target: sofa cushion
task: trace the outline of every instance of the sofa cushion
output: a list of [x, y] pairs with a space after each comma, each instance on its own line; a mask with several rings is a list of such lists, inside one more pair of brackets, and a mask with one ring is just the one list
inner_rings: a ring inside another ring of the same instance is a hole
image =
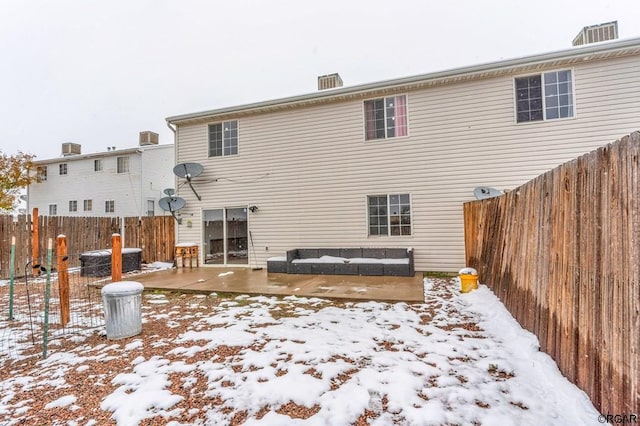
[[340, 257], [349, 258], [358, 258], [362, 257], [362, 249], [360, 248], [344, 248], [340, 249]]
[[362, 256], [363, 258], [367, 258], [382, 259], [387, 257], [386, 250], [387, 249], [381, 248], [363, 248], [362, 251]]
[[300, 259], [309, 258], [319, 258], [318, 249], [309, 249], [305, 248], [303, 249], [298, 249], [297, 257]]

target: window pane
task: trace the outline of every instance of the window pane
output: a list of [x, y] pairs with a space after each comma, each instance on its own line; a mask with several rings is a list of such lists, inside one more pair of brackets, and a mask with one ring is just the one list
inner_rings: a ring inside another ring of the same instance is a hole
[[545, 88], [545, 94], [548, 98], [549, 95], [556, 95], [558, 92], [558, 88], [556, 84], [552, 84], [554, 85], [546, 85]]
[[385, 122], [384, 99], [375, 99], [377, 100], [366, 101], [364, 102], [365, 110], [365, 126], [366, 140], [384, 138], [385, 136]]
[[571, 72], [570, 70], [566, 70], [564, 71], [559, 71], [558, 74], [558, 80], [561, 82], [570, 82], [571, 80]]
[[530, 120], [533, 121], [538, 121], [543, 120], [543, 114], [542, 110], [538, 110], [536, 111], [531, 111], [530, 114]]
[[569, 84], [567, 83], [561, 83], [557, 86], [559, 87], [558, 93], [562, 94], [566, 94], [569, 93]]
[[542, 99], [541, 76], [540, 75], [518, 78], [515, 79], [517, 100], [516, 105], [516, 112], [517, 122], [523, 122], [543, 119], [542, 118]]
[[129, 157], [117, 157], [117, 173], [127, 173], [130, 171], [129, 166]]
[[549, 73], [545, 75], [545, 84], [557, 83], [557, 73]]
[[532, 98], [530, 101], [530, 109], [531, 111], [535, 111], [542, 110], [542, 99], [540, 98]]
[[217, 124], [209, 125], [209, 157], [218, 156], [222, 156], [222, 123]]
[[571, 73], [570, 69], [563, 71], [544, 73], [545, 83], [545, 106], [547, 119], [553, 119], [570, 117], [573, 115]]

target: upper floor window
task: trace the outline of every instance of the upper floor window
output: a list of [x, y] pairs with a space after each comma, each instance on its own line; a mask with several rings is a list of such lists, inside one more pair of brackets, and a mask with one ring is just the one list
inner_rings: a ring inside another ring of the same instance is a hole
[[55, 204], [50, 204], [49, 207], [49, 215], [52, 216], [57, 215], [57, 205]]
[[101, 171], [103, 170], [103, 166], [102, 159], [98, 159], [94, 160], [94, 171], [96, 172]]
[[37, 166], [36, 173], [36, 177], [38, 181], [46, 181], [47, 179], [47, 166]]
[[234, 155], [238, 154], [238, 120], [233, 120], [209, 125], [209, 157]]
[[63, 164], [59, 164], [59, 175], [67, 175], [68, 169], [67, 164], [65, 163], [61, 163]]
[[130, 166], [129, 157], [117, 157], [117, 173], [128, 173], [130, 170]]
[[400, 95], [377, 99], [369, 100], [364, 102], [365, 124], [365, 136], [366, 140], [400, 137], [408, 135], [406, 95]]
[[78, 205], [77, 200], [70, 200], [69, 203], [69, 212], [77, 212], [77, 209]]
[[411, 203], [409, 194], [390, 194], [388, 195], [382, 195], [368, 196], [368, 216], [369, 236], [392, 236], [411, 235]]
[[115, 201], [113, 200], [107, 200], [109, 201], [105, 201], [105, 213], [114, 213], [115, 211]]
[[83, 201], [83, 210], [86, 211], [92, 211], [92, 201], [91, 199], [87, 199]]
[[516, 118], [518, 123], [523, 122], [549, 120], [561, 118], [573, 117], [574, 113], [573, 102], [572, 75], [571, 70], [561, 70], [523, 77], [515, 78], [516, 100]]

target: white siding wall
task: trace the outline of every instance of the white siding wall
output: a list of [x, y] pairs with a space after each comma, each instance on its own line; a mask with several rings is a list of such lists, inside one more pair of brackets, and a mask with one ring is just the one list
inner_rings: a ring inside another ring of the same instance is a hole
[[[200, 203], [185, 185], [178, 193], [188, 200], [182, 216], [192, 220], [193, 227], [189, 228], [183, 223], [178, 229], [178, 241], [201, 241], [201, 210], [206, 209], [256, 204], [260, 211], [249, 214], [249, 225], [256, 243], [257, 263], [264, 264], [267, 258], [297, 247], [342, 247], [359, 246], [414, 247], [417, 270], [456, 271], [464, 265], [463, 217], [462, 203], [473, 199], [472, 188], [479, 186], [511, 189], [558, 165], [640, 128], [640, 57], [629, 57], [582, 64], [573, 67], [576, 116], [570, 119], [520, 124], [515, 124], [513, 76], [441, 86], [408, 93], [409, 137], [371, 141], [364, 141], [362, 100], [345, 102], [239, 118], [239, 156], [207, 158], [207, 123], [178, 126], [178, 162], [201, 162], [206, 170], [194, 183], [202, 198]], [[367, 237], [366, 195], [409, 192], [412, 197], [413, 236], [405, 237]]]
[[[29, 209], [38, 208], [40, 215], [49, 215], [49, 204], [57, 204], [57, 216], [138, 216], [146, 214], [146, 198], [155, 199], [156, 215], [165, 214], [157, 205], [157, 200], [161, 198], [163, 189], [174, 185], [172, 170], [174, 155], [173, 144], [161, 147], [154, 147], [139, 153], [118, 153], [102, 156], [103, 171], [94, 172], [94, 161], [99, 157], [63, 157], [57, 162], [48, 163], [47, 181], [33, 184], [29, 187]], [[130, 173], [117, 173], [117, 159], [120, 155], [130, 157]], [[105, 204], [107, 200], [115, 200], [115, 213], [105, 213]], [[85, 212], [83, 208], [84, 199], [92, 199], [93, 207], [92, 212]], [[79, 209], [75, 212], [69, 212], [69, 200], [76, 200]], [[59, 175], [59, 166], [62, 162], [67, 164], [67, 175]], [[150, 158], [144, 160], [146, 164], [141, 163], [143, 156]], [[144, 173], [144, 179], [140, 176]]]
[[143, 147], [142, 159], [142, 191], [143, 195], [142, 204], [142, 215], [146, 215], [147, 209], [147, 200], [154, 200], [154, 211], [156, 216], [164, 215], [169, 213], [162, 210], [158, 205], [158, 200], [166, 196], [163, 192], [165, 188], [175, 188], [175, 182], [172, 170], [174, 165], [174, 145], [159, 145]]

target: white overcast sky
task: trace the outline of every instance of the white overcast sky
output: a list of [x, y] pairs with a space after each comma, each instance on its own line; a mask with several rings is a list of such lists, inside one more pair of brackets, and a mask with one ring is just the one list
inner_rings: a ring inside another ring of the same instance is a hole
[[11, 155], [19, 150], [35, 154], [39, 160], [60, 157], [62, 142], [81, 143], [83, 153], [106, 151], [106, 147], [129, 148], [137, 146], [139, 131], [150, 130], [160, 133], [160, 143], [171, 143], [174, 137], [166, 125], [165, 117], [317, 91], [317, 75], [339, 72], [346, 86], [407, 76], [569, 48], [575, 35], [585, 26], [617, 20], [621, 39], [640, 37], [640, 0], [393, 0], [261, 0], [103, 0], [0, 0], [0, 151]]

